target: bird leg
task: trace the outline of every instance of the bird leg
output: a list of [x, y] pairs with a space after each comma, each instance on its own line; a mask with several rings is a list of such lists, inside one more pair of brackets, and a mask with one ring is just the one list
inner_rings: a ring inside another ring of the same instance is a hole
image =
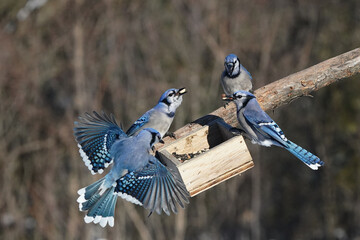
[[175, 132], [169, 132], [169, 131], [165, 133], [164, 137], [168, 136], [174, 139], [176, 139], [176, 137], [174, 133]]
[[246, 132], [241, 129], [234, 127], [233, 127], [229, 129], [230, 132], [236, 136], [244, 135], [245, 133]]

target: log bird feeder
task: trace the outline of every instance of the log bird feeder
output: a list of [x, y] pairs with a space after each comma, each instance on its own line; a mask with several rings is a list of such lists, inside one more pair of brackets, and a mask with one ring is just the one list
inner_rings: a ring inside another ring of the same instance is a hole
[[220, 117], [218, 119], [187, 133], [174, 141], [165, 144], [158, 149], [158, 154], [161, 160], [167, 165], [175, 166], [180, 174], [185, 184], [187, 189], [192, 197], [222, 182], [247, 170], [253, 167], [253, 162], [245, 142], [242, 136], [236, 136], [232, 134], [230, 130], [231, 126], [226, 123]]

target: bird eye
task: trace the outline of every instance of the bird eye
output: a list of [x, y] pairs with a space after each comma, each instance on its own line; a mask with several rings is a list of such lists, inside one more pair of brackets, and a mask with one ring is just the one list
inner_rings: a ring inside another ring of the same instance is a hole
[[167, 96], [172, 97], [174, 94], [174, 92], [172, 92]]

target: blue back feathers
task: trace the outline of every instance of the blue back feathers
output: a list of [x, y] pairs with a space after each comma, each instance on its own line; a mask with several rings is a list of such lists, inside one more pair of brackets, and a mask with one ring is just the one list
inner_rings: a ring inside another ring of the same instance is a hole
[[148, 123], [149, 119], [149, 113], [147, 112], [137, 120], [134, 123], [127, 131], [126, 134], [130, 136], [137, 132], [139, 129], [147, 123]]

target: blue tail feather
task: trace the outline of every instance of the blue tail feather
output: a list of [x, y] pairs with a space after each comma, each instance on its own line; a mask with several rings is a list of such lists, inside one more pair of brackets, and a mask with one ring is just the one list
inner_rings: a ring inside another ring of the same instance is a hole
[[111, 214], [112, 207], [114, 207], [114, 205], [112, 203], [113, 198], [117, 199], [117, 195], [114, 195], [114, 187], [107, 189], [103, 195], [99, 198], [99, 200], [94, 203], [93, 206], [91, 206], [87, 214], [87, 216], [96, 217], [96, 216], [100, 216], [104, 217], [113, 216], [113, 211]]
[[324, 165], [324, 162], [320, 160], [317, 156], [311, 153], [305, 149], [288, 140], [288, 145], [284, 148], [286, 149], [295, 156], [302, 161], [313, 170], [317, 170], [320, 167]]
[[92, 184], [85, 188], [85, 199], [89, 199], [93, 196], [96, 194], [94, 193], [96, 193], [103, 182], [104, 180], [104, 178], [102, 178]]
[[98, 223], [104, 228], [108, 223], [111, 227], [114, 226], [114, 214], [117, 197], [117, 194], [114, 194], [114, 187], [110, 187], [101, 194], [100, 188], [104, 182], [105, 178], [103, 178], [85, 188], [79, 190], [78, 193], [80, 196], [78, 199], [80, 211], [88, 211], [84, 219], [87, 223], [91, 222]]

